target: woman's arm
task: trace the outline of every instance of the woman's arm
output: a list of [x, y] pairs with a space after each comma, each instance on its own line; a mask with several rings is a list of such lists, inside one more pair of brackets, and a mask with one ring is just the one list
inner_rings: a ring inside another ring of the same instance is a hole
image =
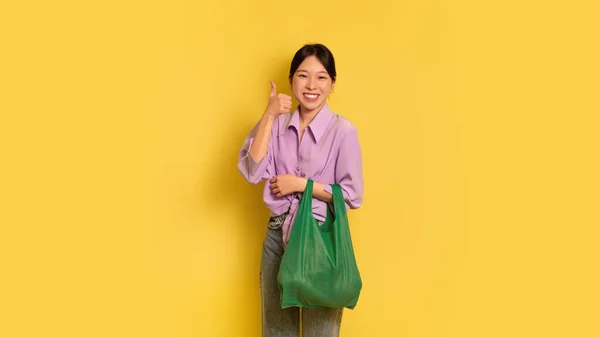
[[[278, 198], [292, 193], [304, 193], [308, 180], [291, 174], [282, 174], [270, 179], [270, 187], [272, 191]], [[313, 181], [313, 197], [329, 203], [332, 203], [332, 194], [325, 191], [326, 185]]]
[[[359, 143], [358, 132], [355, 126], [352, 126], [347, 132], [341, 144], [335, 170], [336, 183], [340, 185], [347, 209], [357, 209], [363, 204], [364, 184], [361, 147]], [[332, 191], [331, 185], [325, 185], [323, 189], [327, 193], [331, 195]]]
[[[263, 180], [268, 178], [273, 172], [272, 168], [273, 164], [272, 154], [270, 150], [270, 134], [263, 134], [273, 127], [273, 122], [264, 117], [258, 122], [250, 133], [246, 138], [240, 151], [237, 165], [239, 170], [242, 175], [249, 183], [256, 184]], [[260, 158], [260, 160], [255, 160], [255, 156]]]
[[333, 199], [333, 197], [331, 193], [325, 190], [326, 186], [332, 187], [329, 185], [325, 185], [318, 182], [313, 182], [313, 197], [314, 197], [320, 200], [328, 203], [332, 203]]
[[269, 97], [269, 102], [261, 118], [251, 132], [246, 138], [239, 155], [238, 164], [238, 168], [241, 173], [248, 182], [255, 184], [269, 177], [274, 172], [268, 168], [272, 168], [272, 155], [269, 156], [270, 142], [275, 122], [279, 116], [283, 115], [289, 112], [291, 108], [291, 97], [283, 94], [277, 94], [275, 85], [271, 80], [271, 91]]
[[264, 113], [258, 123], [256, 127], [256, 133], [253, 140], [249, 150], [249, 154], [251, 155], [253, 160], [258, 163], [261, 162], [267, 153], [268, 147], [273, 125], [277, 117], [273, 114], [268, 113]]
[[257, 126], [256, 133], [253, 144], [249, 151], [253, 159], [257, 162], [261, 162], [268, 150], [270, 136], [274, 121], [281, 115], [289, 113], [292, 106], [291, 96], [283, 94], [277, 94], [275, 82], [271, 81], [271, 90], [269, 96], [269, 101], [264, 113]]

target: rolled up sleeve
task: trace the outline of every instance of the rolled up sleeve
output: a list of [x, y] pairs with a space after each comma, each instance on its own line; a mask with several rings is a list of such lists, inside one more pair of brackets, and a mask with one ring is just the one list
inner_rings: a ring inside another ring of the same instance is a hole
[[238, 162], [237, 166], [242, 175], [249, 183], [256, 184], [270, 177], [270, 173], [272, 165], [272, 142], [273, 134], [270, 139], [267, 153], [259, 163], [252, 156], [249, 151], [251, 148], [253, 142], [256, 129], [256, 126], [246, 138], [239, 153]]
[[[354, 126], [348, 130], [341, 143], [335, 170], [336, 183], [340, 185], [347, 209], [357, 209], [363, 204], [364, 186], [362, 155], [357, 130]], [[332, 190], [331, 185], [325, 185], [325, 191], [331, 194]]]

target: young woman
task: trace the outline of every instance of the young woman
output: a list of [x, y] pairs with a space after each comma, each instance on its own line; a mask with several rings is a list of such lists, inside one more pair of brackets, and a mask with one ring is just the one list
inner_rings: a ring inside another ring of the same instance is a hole
[[[282, 309], [280, 303], [280, 294], [277, 281], [280, 263], [292, 228], [301, 197], [308, 179], [313, 180], [313, 215], [320, 224], [325, 220], [328, 204], [332, 202], [332, 184], [339, 184], [342, 189], [347, 209], [355, 209], [361, 206], [363, 199], [363, 180], [361, 151], [356, 127], [343, 117], [331, 111], [327, 103], [328, 96], [333, 91], [336, 81], [336, 73], [334, 57], [328, 48], [320, 44], [305, 45], [296, 52], [291, 63], [289, 78], [292, 91], [299, 104], [291, 114], [292, 101], [290, 96], [277, 93], [275, 84], [271, 81], [271, 90], [267, 106], [259, 121], [245, 140], [239, 155], [238, 168], [247, 181], [254, 184], [266, 180], [263, 198], [271, 213], [266, 236], [264, 240], [260, 273], [263, 337], [298, 337], [300, 327], [300, 311], [297, 307]], [[343, 309], [327, 309], [303, 308], [302, 313], [302, 328], [304, 337], [337, 337], [339, 333]]]

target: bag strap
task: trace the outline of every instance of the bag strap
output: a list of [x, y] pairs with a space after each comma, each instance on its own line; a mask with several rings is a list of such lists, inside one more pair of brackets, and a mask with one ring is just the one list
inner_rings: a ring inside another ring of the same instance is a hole
[[313, 187], [314, 183], [312, 179], [307, 179], [307, 183], [304, 190], [301, 201], [301, 204], [309, 206], [307, 207], [312, 210], [312, 209]]
[[333, 202], [334, 210], [337, 218], [338, 214], [341, 214], [346, 213], [346, 207], [345, 202], [341, 188], [342, 187], [338, 184], [331, 184], [332, 190]]
[[[334, 212], [336, 216], [347, 213], [346, 206], [341, 187], [339, 184], [331, 184], [332, 190], [332, 195]], [[303, 193], [300, 204], [303, 205], [312, 211], [313, 188], [314, 186], [314, 181], [310, 179], [307, 179], [307, 183], [305, 187], [305, 191]]]

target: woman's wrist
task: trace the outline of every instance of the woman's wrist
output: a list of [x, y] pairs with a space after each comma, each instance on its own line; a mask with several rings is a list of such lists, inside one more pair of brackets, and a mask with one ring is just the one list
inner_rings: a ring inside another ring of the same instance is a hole
[[274, 123], [277, 118], [278, 117], [274, 114], [268, 111], [265, 111], [262, 116], [262, 119], [266, 120], [269, 123]]
[[304, 178], [298, 177], [298, 185], [297, 192], [302, 193], [304, 192], [307, 184], [308, 180]]

